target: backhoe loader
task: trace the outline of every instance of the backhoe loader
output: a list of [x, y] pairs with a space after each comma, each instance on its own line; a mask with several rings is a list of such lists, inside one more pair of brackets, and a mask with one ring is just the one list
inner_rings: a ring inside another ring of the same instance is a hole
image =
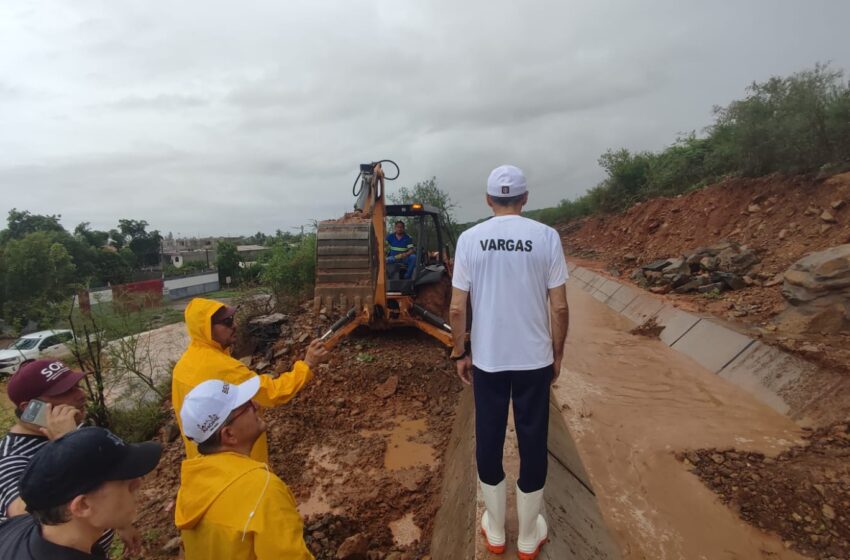
[[[445, 319], [450, 295], [451, 262], [448, 249], [449, 236], [437, 208], [423, 204], [385, 204], [385, 181], [399, 177], [385, 178], [383, 164], [395, 162], [383, 159], [381, 162], [360, 164], [360, 172], [352, 189], [356, 200], [353, 211], [340, 219], [320, 222], [318, 226], [316, 254], [315, 312], [322, 310], [329, 317], [340, 317], [321, 337], [328, 349], [360, 325], [379, 330], [407, 326], [419, 328], [448, 347], [452, 346], [451, 328]], [[401, 264], [387, 263], [386, 243], [389, 220], [402, 220], [415, 241], [416, 264], [412, 274], [406, 274]]]

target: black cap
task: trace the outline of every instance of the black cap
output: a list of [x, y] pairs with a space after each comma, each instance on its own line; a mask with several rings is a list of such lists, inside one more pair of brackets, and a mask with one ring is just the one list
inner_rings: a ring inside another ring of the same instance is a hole
[[139, 444], [128, 444], [106, 429], [97, 427], [85, 427], [74, 431], [46, 445], [36, 453], [28, 465], [20, 481], [20, 494], [30, 511], [47, 509], [69, 503], [77, 496], [93, 491], [106, 482], [138, 478], [153, 470], [159, 462], [162, 450], [161, 444], [154, 442], [147, 442]]

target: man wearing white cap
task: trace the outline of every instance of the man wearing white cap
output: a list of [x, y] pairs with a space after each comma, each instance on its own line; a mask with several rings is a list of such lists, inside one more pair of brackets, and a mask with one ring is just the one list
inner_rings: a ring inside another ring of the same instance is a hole
[[202, 382], [187, 394], [180, 411], [184, 434], [196, 444], [200, 455], [184, 461], [181, 468], [181, 485], [178, 493], [175, 511], [176, 526], [180, 529], [187, 560], [240, 558], [265, 560], [281, 558], [303, 560], [314, 559], [303, 539], [303, 524], [292, 493], [281, 479], [269, 471], [266, 463], [251, 458], [250, 453], [255, 442], [266, 429], [266, 424], [257, 413], [257, 406], [252, 400], [260, 389], [260, 379], [255, 376], [236, 386], [217, 379]]
[[[521, 216], [521, 210], [528, 200], [527, 183], [523, 172], [515, 166], [503, 165], [493, 170], [488, 178], [486, 201], [495, 214], [492, 218], [465, 231], [458, 239], [452, 280], [453, 292], [450, 315], [454, 341], [452, 356], [462, 382], [473, 385], [476, 425], [476, 456], [479, 480], [485, 504], [481, 525], [488, 549], [497, 555], [505, 551], [506, 484], [502, 456], [509, 407], [512, 401], [520, 458], [520, 473], [517, 481], [518, 553], [521, 560], [534, 560], [547, 540], [547, 526], [543, 516], [543, 492], [547, 471], [547, 445], [550, 384], [559, 376], [569, 319], [566, 291], [567, 268], [559, 235], [553, 228]], [[471, 297], [472, 315], [469, 350], [465, 345], [467, 300]]]

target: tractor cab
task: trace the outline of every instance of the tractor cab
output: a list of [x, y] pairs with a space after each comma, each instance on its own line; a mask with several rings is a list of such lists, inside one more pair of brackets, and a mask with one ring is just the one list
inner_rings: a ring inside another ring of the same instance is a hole
[[405, 232], [412, 237], [415, 247], [415, 269], [409, 274], [407, 258], [400, 262], [388, 262], [386, 266], [386, 275], [387, 279], [386, 290], [387, 294], [414, 294], [417, 287], [438, 282], [446, 274], [448, 257], [448, 251], [439, 212], [436, 208], [424, 204], [386, 205], [386, 222], [387, 239], [395, 235], [394, 223], [401, 220], [405, 225]]

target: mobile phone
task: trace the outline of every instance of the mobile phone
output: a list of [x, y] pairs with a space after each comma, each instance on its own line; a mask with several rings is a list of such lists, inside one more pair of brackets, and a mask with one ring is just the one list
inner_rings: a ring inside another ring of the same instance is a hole
[[48, 410], [47, 403], [36, 399], [34, 399], [29, 401], [22, 414], [21, 415], [21, 420], [25, 422], [43, 427], [47, 427], [47, 418]]

